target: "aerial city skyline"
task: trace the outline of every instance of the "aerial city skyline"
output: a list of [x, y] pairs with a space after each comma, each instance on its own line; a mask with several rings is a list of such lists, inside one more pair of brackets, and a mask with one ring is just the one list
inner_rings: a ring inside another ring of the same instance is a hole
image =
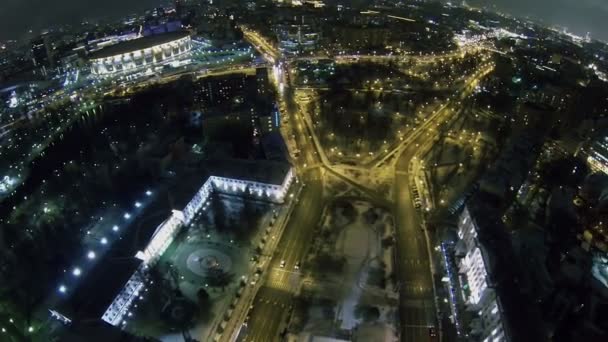
[[[73, 0], [56, 0], [52, 1], [36, 0], [5, 0], [0, 5], [0, 39], [18, 39], [31, 30], [35, 32], [55, 26], [69, 24], [76, 24], [83, 20], [93, 20], [115, 18], [122, 15], [131, 14], [144, 9], [162, 5], [167, 1], [151, 0], [135, 0], [126, 2], [115, 0], [109, 0], [102, 3]], [[533, 1], [521, 0], [471, 0], [464, 2], [470, 5], [491, 10], [497, 10], [515, 16], [540, 20], [551, 25], [557, 25], [579, 35], [583, 36], [589, 32], [594, 38], [608, 41], [608, 25], [604, 19], [608, 14], [608, 4], [601, 0], [537, 0]], [[365, 4], [371, 1], [354, 1], [354, 3], [361, 3]], [[457, 3], [460, 1], [441, 0], [445, 2]]]
[[412, 0], [184, 0], [87, 3], [85, 2], [4, 1], [0, 6], [0, 23], [20, 38], [0, 40], [0, 341], [14, 342], [288, 342], [539, 342], [608, 341], [608, 74], [608, 44], [598, 40], [607, 6], [596, 0], [439, 2]]

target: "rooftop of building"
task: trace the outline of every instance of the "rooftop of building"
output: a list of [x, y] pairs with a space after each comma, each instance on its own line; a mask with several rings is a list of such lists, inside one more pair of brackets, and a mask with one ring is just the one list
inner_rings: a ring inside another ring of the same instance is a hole
[[155, 35], [147, 36], [140, 38], [121, 42], [96, 51], [90, 54], [89, 59], [95, 59], [106, 58], [148, 48], [167, 43], [189, 36], [191, 34], [186, 31], [179, 31], [175, 32], [172, 32]]
[[272, 160], [286, 162], [288, 155], [288, 150], [286, 145], [280, 133], [277, 128], [277, 130], [262, 135], [261, 140], [262, 147], [266, 158]]
[[291, 168], [291, 165], [286, 162], [261, 160], [248, 160], [226, 159], [220, 160], [210, 161], [208, 166], [211, 175], [222, 177], [275, 185], [281, 185], [285, 177]]

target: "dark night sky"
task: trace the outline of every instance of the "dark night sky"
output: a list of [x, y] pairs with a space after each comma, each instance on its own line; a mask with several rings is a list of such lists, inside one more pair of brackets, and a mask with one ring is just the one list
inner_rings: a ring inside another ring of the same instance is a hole
[[[570, 31], [584, 36], [585, 32], [591, 32], [592, 37], [608, 41], [608, 0], [467, 0], [467, 3], [474, 5], [484, 5], [498, 9], [521, 17], [529, 15], [529, 16], [541, 19], [548, 24], [558, 24], [562, 26], [567, 27]], [[461, 0], [452, 0], [456, 2]]]
[[0, 0], [0, 39], [17, 38], [30, 29], [38, 30], [55, 24], [76, 23], [85, 18], [96, 18], [110, 16], [119, 16], [154, 7], [160, 4], [162, 0]]
[[[0, 0], [0, 38], [16, 38], [29, 29], [39, 30], [49, 25], [76, 22], [85, 17], [115, 16], [127, 14], [141, 9], [150, 8], [159, 4], [162, 0]], [[466, 0], [471, 4], [476, 5], [483, 4], [492, 6], [518, 16], [529, 15], [543, 19], [548, 23], [556, 23], [567, 27], [572, 31], [582, 35], [588, 31], [592, 31], [592, 36], [608, 41], [608, 0]], [[451, 0], [456, 3], [462, 0]]]

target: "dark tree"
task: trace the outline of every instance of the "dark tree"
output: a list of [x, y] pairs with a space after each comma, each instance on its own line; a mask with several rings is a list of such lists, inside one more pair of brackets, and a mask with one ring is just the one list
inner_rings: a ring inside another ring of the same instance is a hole
[[207, 275], [206, 280], [209, 286], [222, 288], [222, 291], [225, 291], [226, 285], [227, 287], [234, 278], [234, 274], [226, 272], [226, 271], [220, 268], [216, 268], [211, 270]]
[[213, 191], [211, 202], [212, 209], [213, 215], [213, 219], [215, 226], [218, 231], [225, 231], [227, 227], [226, 226], [226, 214], [224, 205], [220, 197], [220, 195]]
[[373, 306], [361, 305], [357, 305], [355, 309], [355, 315], [356, 317], [365, 321], [368, 322], [374, 321], [378, 319], [380, 315], [380, 312], [378, 308]]
[[568, 157], [560, 159], [552, 160], [542, 165], [540, 173], [541, 173], [541, 179], [549, 189], [558, 186], [569, 186], [574, 187], [580, 184], [584, 179], [588, 173], [588, 167], [583, 161], [575, 157]]

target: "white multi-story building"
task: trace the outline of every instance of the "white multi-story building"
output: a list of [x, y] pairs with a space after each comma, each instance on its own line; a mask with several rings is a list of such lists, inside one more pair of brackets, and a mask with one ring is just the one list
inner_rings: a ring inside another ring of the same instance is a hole
[[488, 289], [487, 274], [486, 268], [480, 248], [475, 247], [468, 252], [462, 260], [460, 266], [461, 273], [464, 273], [466, 276], [468, 288], [470, 292], [467, 299], [466, 297], [466, 302], [474, 306], [478, 305], [485, 294], [485, 291]]
[[189, 32], [173, 32], [139, 38], [118, 43], [94, 52], [89, 56], [89, 60], [92, 74], [103, 76], [111, 76], [148, 70], [153, 71], [155, 68], [172, 62], [191, 51], [192, 47], [192, 42]]
[[480, 341], [488, 342], [507, 341], [503, 326], [503, 317], [498, 298], [489, 280], [490, 264], [487, 254], [478, 239], [478, 227], [468, 208], [465, 207], [458, 224], [459, 248], [464, 255], [460, 262], [461, 285], [463, 299], [469, 310], [477, 312], [477, 316], [472, 320], [469, 333], [480, 337]]

